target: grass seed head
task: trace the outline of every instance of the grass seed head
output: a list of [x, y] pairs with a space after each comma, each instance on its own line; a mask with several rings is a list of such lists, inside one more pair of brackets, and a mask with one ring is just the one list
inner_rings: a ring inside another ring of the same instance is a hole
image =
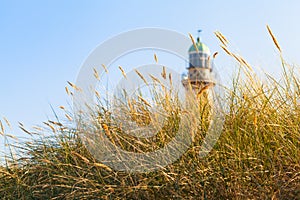
[[154, 59], [156, 63], [158, 63], [158, 59], [156, 54], [154, 52]]
[[98, 80], [100, 80], [100, 78], [98, 72], [94, 67], [93, 69], [94, 73], [94, 77]]
[[69, 81], [66, 82], [75, 90], [80, 91], [82, 90], [73, 83]]
[[121, 66], [117, 67], [119, 68], [121, 72], [125, 79], [127, 79], [127, 78], [126, 74], [124, 70]]
[[106, 65], [102, 64], [101, 65], [105, 71], [107, 73], [108, 73], [108, 69], [107, 69]]
[[67, 86], [66, 85], [65, 90], [68, 96], [69, 94], [70, 96], [70, 92]]
[[70, 121], [73, 121], [73, 119], [70, 115], [66, 114], [65, 113], [66, 118]]
[[213, 59], [215, 59], [218, 54], [218, 52], [215, 52], [213, 55]]
[[4, 127], [1, 120], [0, 121], [0, 134], [3, 135], [4, 135]]
[[4, 120], [7, 126], [11, 129], [12, 129], [12, 127], [9, 121], [6, 117], [3, 117]]
[[163, 70], [161, 74], [161, 75], [165, 80], [166, 78], [166, 70], [165, 66], [163, 66]]
[[135, 71], [138, 75], [143, 81], [147, 86], [148, 84], [144, 76], [136, 69], [135, 70]]
[[218, 31], [214, 32], [216, 36], [225, 47], [227, 47], [228, 43], [229, 43], [225, 36], [221, 33], [221, 32]]
[[277, 40], [270, 27], [268, 26], [270, 25], [267, 25], [267, 29], [275, 45], [281, 54], [281, 49], [279, 44]]
[[230, 56], [232, 56], [232, 53], [228, 50], [226, 46], [221, 45], [221, 48]]
[[101, 96], [100, 95], [98, 91], [96, 89], [95, 91], [96, 97], [100, 99]]
[[197, 53], [199, 53], [199, 51], [195, 41], [192, 35], [189, 33], [189, 36]]

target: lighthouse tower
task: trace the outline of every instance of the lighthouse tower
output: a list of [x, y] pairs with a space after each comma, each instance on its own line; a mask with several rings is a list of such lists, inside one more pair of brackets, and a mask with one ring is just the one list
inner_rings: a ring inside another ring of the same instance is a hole
[[210, 51], [208, 47], [208, 46], [203, 43], [202, 42], [199, 36], [197, 38], [197, 42], [194, 44], [192, 44], [188, 51], [189, 57], [189, 64], [187, 68], [188, 72], [187, 74], [183, 74], [182, 77], [182, 82], [183, 86], [187, 89], [191, 88], [196, 94], [204, 87], [209, 84], [214, 84], [213, 71], [213, 65], [210, 58]]

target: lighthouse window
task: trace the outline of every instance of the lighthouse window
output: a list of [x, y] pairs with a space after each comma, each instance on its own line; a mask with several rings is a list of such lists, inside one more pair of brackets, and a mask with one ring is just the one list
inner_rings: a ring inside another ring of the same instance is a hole
[[200, 54], [195, 53], [191, 53], [189, 56], [190, 63], [190, 67], [196, 67], [207, 68], [207, 63], [208, 65], [207, 58], [207, 54], [199, 53]]

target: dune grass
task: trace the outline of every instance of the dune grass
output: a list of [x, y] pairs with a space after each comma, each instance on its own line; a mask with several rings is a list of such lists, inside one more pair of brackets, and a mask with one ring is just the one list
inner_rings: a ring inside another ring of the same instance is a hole
[[[11, 143], [7, 145], [15, 149], [17, 153], [6, 153], [6, 164], [0, 167], [0, 199], [7, 199], [300, 199], [300, 80], [293, 67], [287, 64], [282, 57], [283, 78], [279, 81], [266, 74], [264, 81], [260, 80], [251, 67], [243, 58], [230, 51], [227, 46], [226, 38], [218, 32], [217, 35], [223, 44], [222, 48], [237, 61], [240, 68], [239, 72], [232, 82], [232, 89], [226, 89], [224, 100], [227, 106], [225, 122], [222, 133], [213, 150], [205, 158], [199, 158], [199, 150], [203, 136], [207, 128], [206, 117], [202, 118], [203, 122], [195, 130], [197, 134], [193, 143], [187, 152], [175, 162], [160, 170], [146, 173], [128, 173], [116, 171], [94, 159], [81, 141], [78, 130], [58, 122], [50, 121], [46, 122], [46, 128], [38, 132], [48, 131], [54, 133], [46, 138], [32, 131], [23, 130], [36, 136], [31, 140], [23, 143]], [[158, 148], [163, 143], [168, 142], [168, 135], [177, 123], [176, 116], [168, 119], [169, 123], [164, 127], [166, 131], [162, 131], [155, 141], [134, 142], [134, 138], [126, 138], [117, 134], [117, 128], [107, 121], [109, 110], [102, 110], [100, 106], [95, 122], [104, 130], [108, 131], [112, 136], [111, 140], [118, 141], [123, 138], [120, 145], [129, 144], [125, 141], [131, 141], [133, 145], [123, 146], [126, 150], [137, 151], [148, 151], [154, 143]], [[128, 116], [142, 124], [147, 124], [149, 120], [146, 106], [144, 101], [126, 102], [129, 111]], [[273, 40], [281, 55], [281, 50], [276, 39], [268, 27]], [[1, 135], [8, 137], [5, 132], [4, 121], [1, 125]], [[168, 108], [171, 113], [179, 113], [174, 106]], [[200, 108], [202, 113], [208, 112], [205, 106]]]

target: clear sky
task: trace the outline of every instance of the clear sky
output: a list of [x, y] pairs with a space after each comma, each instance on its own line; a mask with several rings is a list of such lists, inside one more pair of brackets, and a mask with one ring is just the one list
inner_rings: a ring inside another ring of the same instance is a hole
[[[170, 29], [185, 34], [189, 32], [196, 36], [198, 28], [203, 30], [202, 39], [210, 48], [212, 52], [219, 51], [219, 56], [216, 62], [222, 76], [230, 77], [235, 65], [220, 49], [218, 41], [212, 33], [217, 30], [221, 31], [231, 42], [233, 50], [241, 54], [253, 65], [259, 67], [276, 76], [280, 73], [279, 60], [274, 46], [266, 30], [266, 24], [270, 25], [280, 44], [287, 59], [292, 63], [300, 63], [300, 59], [298, 55], [300, 51], [300, 29], [299, 25], [300, 13], [300, 0], [279, 0], [225, 1], [209, 0], [205, 1], [199, 0], [195, 1], [163, 0], [144, 1], [140, 0], [113, 1], [82, 1], [71, 0], [31, 1], [0, 0], [0, 116], [7, 117], [16, 129], [18, 120], [28, 127], [39, 124], [53, 115], [50, 106], [51, 105], [59, 112], [58, 106], [70, 104], [64, 89], [68, 81], [75, 82], [80, 66], [94, 48], [102, 42], [118, 33], [142, 27], [157, 27]], [[15, 129], [14, 134], [21, 135], [20, 131]]]

